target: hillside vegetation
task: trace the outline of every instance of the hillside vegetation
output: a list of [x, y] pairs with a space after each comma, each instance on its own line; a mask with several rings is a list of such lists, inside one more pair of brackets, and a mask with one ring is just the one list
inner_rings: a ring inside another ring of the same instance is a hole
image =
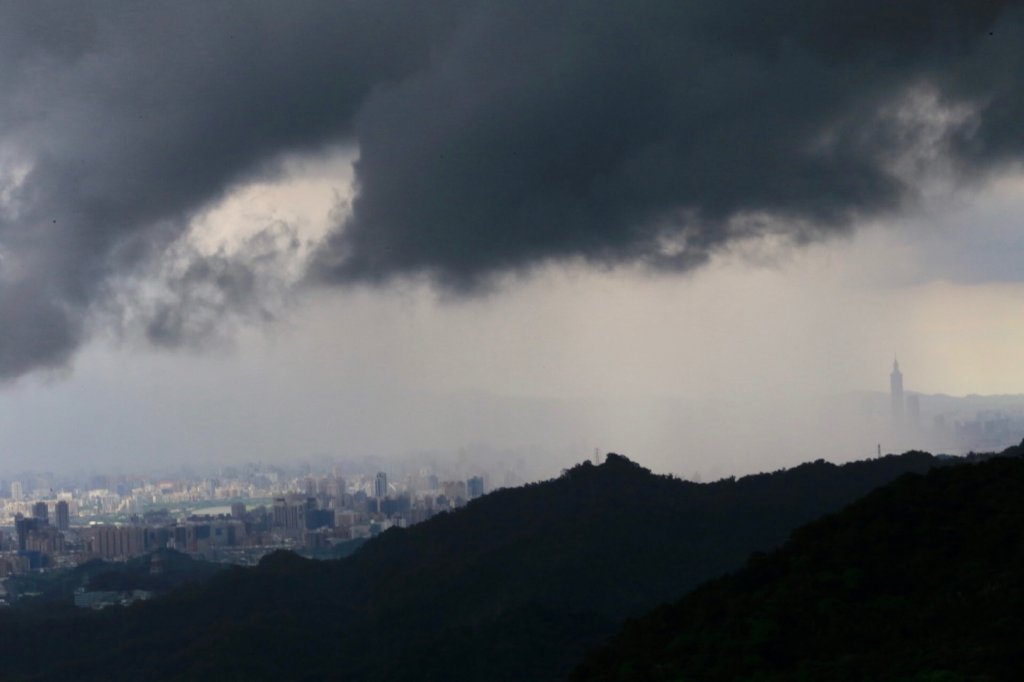
[[819, 461], [783, 471], [708, 484], [696, 484], [653, 474], [622, 456], [609, 455], [603, 465], [580, 464], [552, 481], [496, 492], [407, 530], [394, 529], [367, 543], [351, 557], [337, 561], [309, 561], [287, 553], [271, 555], [256, 569], [231, 569], [218, 574], [204, 584], [128, 608], [50, 619], [41, 625], [0, 617], [0, 651], [6, 679], [62, 680], [159, 679], [348, 679], [371, 680], [436, 679], [483, 680], [564, 679], [587, 651], [618, 630], [624, 620], [681, 596], [702, 582], [740, 566], [750, 553], [780, 545], [794, 528], [844, 505], [905, 473], [927, 471], [937, 460], [921, 452], [838, 466]]
[[1024, 666], [1020, 637], [1024, 623], [1024, 463], [1015, 447], [1004, 458], [931, 470], [928, 474], [903, 477], [842, 511], [801, 528], [783, 548], [770, 554], [753, 556], [739, 573], [707, 584], [679, 601], [629, 624], [608, 646], [592, 654], [571, 678], [576, 681], [755, 680], [763, 682], [789, 680], [901, 680], [941, 682], [1019, 679]]

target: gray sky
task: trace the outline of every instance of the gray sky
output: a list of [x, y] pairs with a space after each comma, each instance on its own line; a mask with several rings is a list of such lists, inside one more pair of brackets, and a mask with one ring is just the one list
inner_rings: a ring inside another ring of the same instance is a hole
[[10, 4], [0, 9], [0, 390], [0, 469], [135, 466], [334, 455], [391, 454], [490, 445], [531, 455], [548, 474], [599, 449], [621, 451], [658, 470], [709, 475], [750, 472], [816, 458], [869, 456], [863, 437], [840, 438], [822, 398], [855, 389], [885, 389], [891, 356], [899, 354], [909, 388], [925, 392], [1023, 393], [1021, 288], [1024, 12], [1017, 2], [648, 3], [467, 3], [336, 3]]

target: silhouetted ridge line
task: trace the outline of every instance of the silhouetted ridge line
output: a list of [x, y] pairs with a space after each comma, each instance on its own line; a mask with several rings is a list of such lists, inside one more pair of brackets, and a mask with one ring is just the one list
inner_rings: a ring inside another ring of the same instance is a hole
[[798, 529], [784, 547], [769, 554], [754, 554], [739, 573], [706, 584], [686, 597], [628, 624], [607, 646], [592, 653], [571, 678], [576, 681], [677, 680], [723, 681], [728, 680], [1018, 680], [1022, 663], [1019, 634], [1024, 626], [1024, 546], [1020, 541], [1024, 520], [1024, 446], [1013, 446], [997, 457], [979, 457], [970, 462], [902, 477], [842, 510]]
[[[225, 570], [204, 585], [122, 611], [75, 615], [46, 624], [18, 623], [0, 613], [0, 654], [10, 675], [42, 680], [223, 679], [227, 670], [238, 679], [331, 679], [341, 676], [365, 681], [456, 678], [464, 680], [562, 680], [589, 650], [619, 629], [621, 622], [681, 596], [700, 583], [740, 566], [753, 551], [775, 548], [795, 527], [838, 509], [871, 490], [907, 472], [925, 472], [938, 461], [925, 453], [911, 453], [839, 466], [820, 461], [787, 470], [701, 484], [655, 474], [621, 455], [609, 454], [602, 464], [582, 463], [549, 481], [494, 492], [412, 528], [387, 530], [344, 561], [307, 561], [281, 553], [268, 556], [258, 568]], [[47, 643], [62, 641], [57, 651]]]

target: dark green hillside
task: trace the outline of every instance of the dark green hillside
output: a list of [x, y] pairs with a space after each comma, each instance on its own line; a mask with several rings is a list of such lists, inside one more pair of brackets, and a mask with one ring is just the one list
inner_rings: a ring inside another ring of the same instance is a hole
[[[108, 562], [97, 559], [68, 570], [30, 574], [8, 578], [6, 588], [16, 596], [32, 594], [37, 596], [22, 599], [16, 604], [20, 610], [37, 610], [45, 603], [71, 605], [75, 589], [124, 591], [141, 590], [161, 593], [186, 584], [204, 582], [220, 571], [225, 569], [225, 565], [196, 560], [183, 553], [166, 549], [122, 562]], [[159, 561], [159, 567], [154, 569], [154, 559]]]
[[904, 477], [838, 513], [799, 529], [781, 551], [753, 557], [741, 572], [706, 585], [680, 601], [632, 622], [606, 647], [592, 654], [572, 678], [579, 681], [740, 680], [888, 680], [933, 681], [1021, 679], [1024, 663], [1024, 462], [1016, 456], [932, 470], [927, 475]]
[[53, 620], [39, 627], [0, 617], [0, 656], [7, 679], [236, 679], [483, 680], [563, 679], [586, 651], [617, 630], [623, 620], [681, 595], [707, 579], [738, 567], [751, 551], [778, 546], [796, 526], [836, 509], [908, 471], [925, 471], [936, 463], [929, 454], [910, 453], [840, 467], [820, 461], [780, 472], [701, 485], [653, 474], [623, 457], [611, 454], [603, 465], [581, 464], [552, 481], [489, 494], [464, 508], [406, 530], [392, 530], [371, 541], [347, 560], [314, 562], [288, 554], [272, 555], [259, 568], [225, 570], [204, 585], [126, 609]]

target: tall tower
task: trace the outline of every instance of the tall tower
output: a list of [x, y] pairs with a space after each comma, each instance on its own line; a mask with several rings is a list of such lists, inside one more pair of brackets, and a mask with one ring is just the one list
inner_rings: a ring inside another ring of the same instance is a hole
[[898, 360], [894, 359], [893, 367], [890, 377], [890, 388], [892, 417], [893, 425], [898, 428], [902, 427], [904, 423], [904, 406], [903, 377], [898, 364]]
[[387, 497], [388, 491], [387, 477], [385, 472], [379, 472], [376, 476], [374, 490], [376, 498], [382, 499]]

